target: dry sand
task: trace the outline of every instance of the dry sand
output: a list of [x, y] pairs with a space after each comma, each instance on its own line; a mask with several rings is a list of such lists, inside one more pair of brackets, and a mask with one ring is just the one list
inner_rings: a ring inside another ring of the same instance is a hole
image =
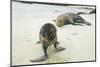
[[[57, 27], [53, 21], [52, 20], [56, 18], [58, 15], [63, 13], [68, 12], [76, 13], [80, 11], [86, 12], [90, 12], [92, 10], [86, 9], [78, 9], [78, 7], [70, 6], [57, 6], [51, 5], [33, 4], [26, 4], [13, 2], [12, 5], [12, 64], [15, 65], [19, 65], [36, 64], [54, 63], [65, 62], [69, 62], [84, 61], [88, 61], [95, 60], [95, 14], [85, 15], [81, 15], [84, 19], [92, 24], [92, 26], [86, 26], [88, 25], [80, 26], [66, 25], [61, 28]], [[42, 25], [46, 23], [51, 23], [55, 25], [57, 29], [57, 31], [58, 41], [60, 42], [59, 46], [60, 45], [66, 48], [64, 51], [58, 52], [52, 47], [54, 46], [50, 46], [48, 50], [49, 57], [46, 61], [40, 62], [35, 62], [33, 63], [29, 61], [32, 59], [34, 59], [43, 55], [42, 46], [41, 44], [36, 44], [36, 43], [39, 39], [39, 32]]]

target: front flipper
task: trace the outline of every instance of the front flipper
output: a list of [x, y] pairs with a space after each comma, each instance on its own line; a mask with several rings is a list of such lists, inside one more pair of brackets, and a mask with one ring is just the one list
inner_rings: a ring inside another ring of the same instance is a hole
[[55, 18], [54, 20], [51, 21], [56, 22]]
[[31, 62], [35, 62], [44, 61], [48, 58], [47, 50], [48, 46], [47, 45], [46, 47], [44, 42], [42, 46], [44, 54], [44, 55], [36, 59], [31, 60]]
[[64, 47], [59, 46], [58, 45], [56, 49], [59, 51], [61, 51], [65, 49]]
[[37, 62], [44, 61], [48, 58], [44, 55], [40, 57], [39, 58], [30, 60], [30, 62]]
[[56, 44], [60, 44], [57, 40]]
[[56, 42], [54, 45], [54, 48], [59, 51], [66, 49], [62, 47], [57, 44], [60, 42]]
[[36, 44], [40, 44], [41, 42], [42, 41], [37, 41]]
[[76, 25], [85, 26], [81, 24], [83, 23], [72, 23], [72, 25]]

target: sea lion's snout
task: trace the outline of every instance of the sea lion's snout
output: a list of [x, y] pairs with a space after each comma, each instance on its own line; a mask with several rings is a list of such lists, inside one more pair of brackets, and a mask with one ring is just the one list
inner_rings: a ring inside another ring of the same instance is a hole
[[60, 23], [58, 22], [55, 24], [59, 27], [62, 27], [63, 26], [61, 22]]
[[62, 19], [62, 18], [58, 19], [57, 18], [56, 24], [58, 27], [62, 27], [64, 24], [63, 20]]

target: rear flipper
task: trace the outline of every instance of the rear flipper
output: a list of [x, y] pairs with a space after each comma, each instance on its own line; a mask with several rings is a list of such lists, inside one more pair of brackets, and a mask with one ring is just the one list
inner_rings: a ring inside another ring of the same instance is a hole
[[83, 23], [89, 26], [91, 26], [91, 23], [87, 22], [85, 22]]

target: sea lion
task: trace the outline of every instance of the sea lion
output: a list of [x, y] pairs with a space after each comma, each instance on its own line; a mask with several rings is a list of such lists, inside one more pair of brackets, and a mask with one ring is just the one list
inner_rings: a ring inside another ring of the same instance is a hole
[[71, 13], [65, 13], [60, 15], [56, 18], [57, 19], [52, 21], [55, 21], [57, 26], [60, 27], [61, 27], [68, 24], [76, 25], [80, 25], [85, 24], [90, 26], [91, 24], [85, 21], [82, 17], [77, 14]]
[[43, 25], [40, 31], [39, 36], [40, 42], [42, 43], [42, 47], [44, 52], [44, 55], [36, 59], [31, 60], [31, 62], [43, 61], [47, 59], [48, 58], [47, 49], [49, 46], [53, 44], [55, 49], [60, 50], [64, 50], [65, 48], [58, 46], [56, 46], [60, 43], [57, 41], [57, 36], [56, 32], [57, 32], [56, 28], [53, 24], [49, 23], [47, 23]]
[[93, 9], [93, 10], [87, 13], [85, 12], [79, 12], [77, 13], [78, 15], [83, 14], [89, 14], [87, 15], [91, 14], [95, 14], [96, 13], [96, 9]]
[[78, 12], [77, 14], [79, 15], [84, 14], [88, 14], [90, 13], [82, 12]]

